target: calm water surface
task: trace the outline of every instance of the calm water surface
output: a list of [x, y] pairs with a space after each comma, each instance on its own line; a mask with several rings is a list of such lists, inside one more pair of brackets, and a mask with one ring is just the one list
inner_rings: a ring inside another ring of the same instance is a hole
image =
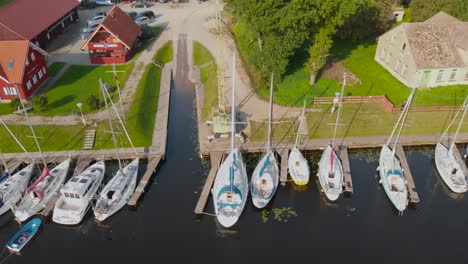
[[[451, 194], [437, 175], [433, 159], [433, 152], [431, 148], [406, 151], [421, 200], [417, 207], [406, 211], [403, 216], [398, 216], [379, 185], [375, 170], [378, 163], [378, 150], [350, 152], [350, 163], [353, 176], [354, 194], [351, 198], [341, 198], [334, 204], [327, 203], [318, 190], [315, 178], [304, 188], [299, 188], [290, 183], [279, 189], [269, 209], [290, 207], [298, 216], [289, 218], [287, 222], [275, 220], [272, 212], [267, 220], [262, 220], [262, 213], [254, 208], [250, 199], [239, 222], [232, 230], [224, 230], [217, 225], [214, 217], [207, 215], [196, 217], [193, 211], [209, 169], [208, 162], [202, 162], [197, 156], [195, 112], [193, 108], [195, 96], [194, 92], [185, 81], [188, 67], [185, 52], [186, 44], [183, 40], [179, 42], [177, 63], [181, 66], [175, 74], [175, 84], [172, 92], [167, 153], [167, 159], [161, 166], [138, 208], [134, 210], [126, 208], [100, 226], [88, 215], [82, 225], [75, 227], [64, 227], [48, 221], [34, 241], [25, 249], [22, 256], [11, 256], [7, 263], [87, 263], [129, 263], [134, 262], [169, 263], [283, 263], [302, 260], [308, 263], [340, 263], [344, 262], [359, 263], [379, 262], [426, 263], [468, 262], [467, 242], [468, 228], [468, 202], [465, 196]], [[0, 243], [5, 243], [19, 229], [10, 212], [0, 218]], [[308, 153], [314, 176], [320, 153]], [[259, 155], [247, 155], [245, 159], [251, 173]], [[212, 213], [213, 207], [211, 197], [206, 211]], [[146, 170], [143, 164], [140, 175]]]

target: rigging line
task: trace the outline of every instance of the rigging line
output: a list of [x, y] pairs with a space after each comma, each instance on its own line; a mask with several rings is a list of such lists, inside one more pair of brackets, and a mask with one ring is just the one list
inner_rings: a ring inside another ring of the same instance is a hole
[[2, 264], [12, 255], [14, 254], [12, 253], [11, 253], [5, 257], [0, 263], [1, 264]]
[[236, 77], [236, 73], [235, 69], [236, 63], [236, 59], [235, 52], [233, 52], [233, 58], [232, 83], [232, 97], [231, 116], [231, 142], [231, 151], [234, 149], [235, 145], [235, 141], [236, 127], [235, 123], [236, 119], [235, 104], [235, 95]]
[[395, 141], [393, 151], [392, 149], [393, 156], [395, 156], [396, 148], [396, 146], [400, 138], [404, 125], [405, 122], [409, 111], [410, 106], [414, 97], [414, 94], [416, 90], [414, 87], [413, 90], [408, 100], [407, 105], [406, 111], [404, 113], [402, 121], [401, 119], [401, 124]]
[[12, 132], [4, 122], [1, 118], [0, 120], [0, 124], [1, 122], [2, 124], [10, 134], [16, 142], [22, 149], [25, 153], [32, 161], [34, 164], [34, 159], [32, 157], [29, 153], [21, 143]]
[[[110, 95], [107, 90], [108, 89], [104, 89], [105, 92], [111, 103], [113, 109], [124, 131], [131, 146], [133, 150], [136, 155], [138, 154], [130, 137], [120, 116]], [[106, 97], [105, 99], [107, 99]]]
[[272, 120], [273, 102], [273, 87], [274, 73], [272, 73], [271, 76], [270, 90], [269, 107], [269, 117], [268, 136], [268, 140], [267, 149], [267, 153], [269, 153], [271, 149], [271, 144], [272, 128], [272, 124], [271, 126]]
[[[464, 108], [463, 113], [463, 114], [460, 120], [454, 137], [452, 141], [452, 145], [451, 143], [450, 148], [454, 147], [455, 145], [455, 141], [458, 135], [462, 125], [464, 119], [467, 111], [468, 109], [468, 105], [465, 103], [463, 107]], [[467, 98], [468, 100], [468, 95]]]
[[[388, 146], [390, 143], [399, 125], [404, 114], [404, 113], [408, 107], [408, 102], [407, 102], [404, 107], [391, 133], [390, 136], [387, 140], [385, 144], [386, 145]], [[414, 87], [412, 92], [416, 91]], [[410, 95], [411, 97], [411, 92]]]
[[2, 152], [0, 150], [0, 158], [3, 164], [4, 168], [5, 171], [8, 172], [8, 168]]
[[452, 120], [444, 132], [438, 140], [439, 144], [446, 135], [453, 124], [457, 118], [459, 114], [463, 109], [464, 105], [467, 104], [468, 96], [467, 97], [460, 108], [457, 111]]
[[343, 77], [343, 83], [341, 91], [340, 96], [338, 107], [338, 111], [335, 125], [333, 137], [331, 146], [334, 147], [336, 136], [338, 124], [340, 116], [342, 105], [343, 95], [346, 83], [346, 76], [347, 76], [346, 72], [344, 72]]
[[299, 118], [299, 125], [297, 131], [296, 139], [295, 141], [294, 148], [296, 148], [298, 144], [300, 132], [301, 126], [302, 128], [302, 123], [305, 116], [306, 99], [304, 99], [304, 102], [303, 109], [302, 113]]
[[[216, 216], [214, 217], [218, 216], [215, 214], [204, 212], [200, 212], [203, 214], [211, 216]], [[1, 263], [0, 262], [0, 264], [1, 264]]]

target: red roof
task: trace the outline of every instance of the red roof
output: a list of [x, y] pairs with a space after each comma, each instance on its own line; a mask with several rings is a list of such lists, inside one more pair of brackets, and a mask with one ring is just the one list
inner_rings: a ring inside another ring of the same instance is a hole
[[[9, 4], [1, 8], [0, 9], [0, 23], [24, 38], [30, 40], [39, 34], [43, 31], [79, 5], [79, 0], [15, 0]], [[0, 37], [2, 37], [2, 33], [0, 33]]]
[[140, 26], [134, 22], [132, 18], [129, 16], [117, 6], [114, 6], [103, 21], [102, 21], [100, 26], [95, 29], [92, 36], [88, 38], [86, 42], [80, 47], [83, 49], [99, 30], [101, 28], [103, 28], [124, 44], [127, 48], [131, 48], [135, 42], [141, 30]]
[[19, 35], [4, 25], [0, 23], [0, 40], [24, 40], [24, 38]]
[[10, 83], [22, 83], [23, 79], [25, 64], [26, 57], [28, 53], [29, 47], [29, 40], [10, 40], [8, 41], [0, 41], [0, 77], [6, 80]]

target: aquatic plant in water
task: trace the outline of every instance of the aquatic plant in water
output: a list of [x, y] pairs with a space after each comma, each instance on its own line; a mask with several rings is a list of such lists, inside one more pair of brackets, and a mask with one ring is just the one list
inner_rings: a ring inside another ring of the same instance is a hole
[[262, 220], [263, 224], [264, 223], [268, 222], [269, 218], [269, 216], [270, 212], [268, 210], [264, 209], [263, 211], [262, 209], [262, 216], [261, 214]]
[[[296, 217], [299, 215], [290, 207], [284, 207], [282, 208], [273, 208], [272, 213], [273, 211], [273, 216], [274, 220], [281, 222], [287, 222], [289, 218]], [[263, 210], [262, 213], [261, 218], [262, 216], [262, 222], [264, 223], [268, 222], [269, 218], [271, 212], [267, 210]]]

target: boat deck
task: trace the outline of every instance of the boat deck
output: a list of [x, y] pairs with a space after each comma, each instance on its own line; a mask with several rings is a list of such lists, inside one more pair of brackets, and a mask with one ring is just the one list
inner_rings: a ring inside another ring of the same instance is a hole
[[454, 149], [453, 153], [459, 165], [460, 163], [461, 167], [461, 168], [464, 174], [464, 175], [468, 175], [468, 169], [466, 165], [466, 163], [461, 156], [461, 154], [458, 148], [456, 147], [452, 148]]

